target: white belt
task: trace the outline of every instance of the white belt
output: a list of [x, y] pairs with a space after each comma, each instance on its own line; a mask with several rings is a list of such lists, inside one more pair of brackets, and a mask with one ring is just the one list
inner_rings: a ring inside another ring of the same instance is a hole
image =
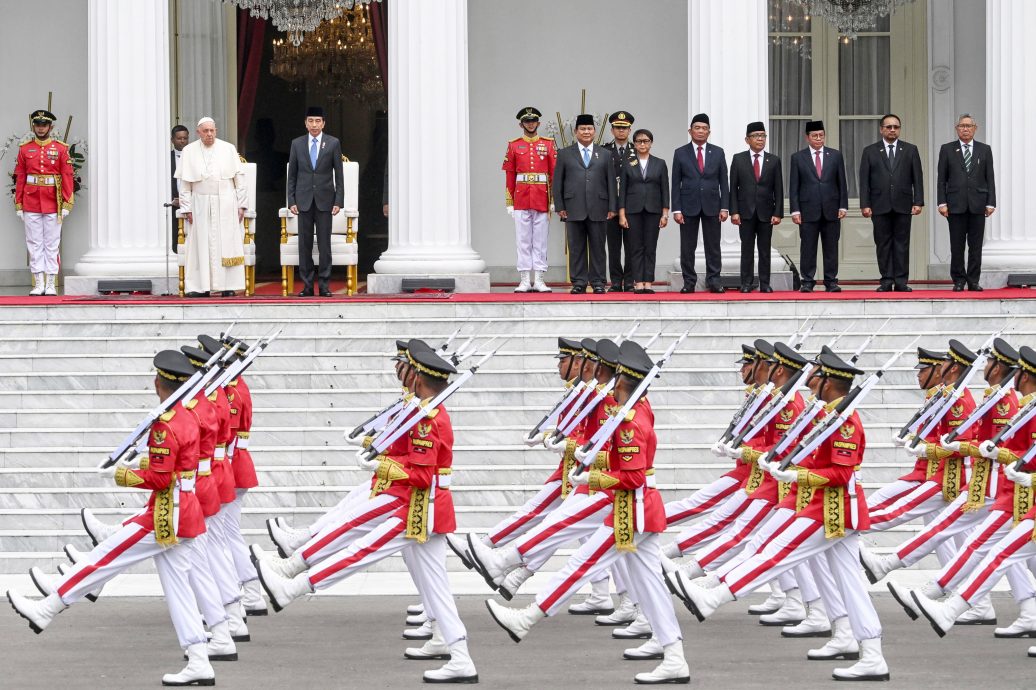
[[242, 449], [247, 449], [249, 444], [249, 438], [243, 438], [239, 437], [236, 443], [235, 448]]
[[196, 478], [193, 476], [186, 478], [181, 476], [179, 479], [177, 485], [180, 492], [193, 492], [196, 484]]
[[55, 185], [57, 178], [53, 175], [46, 176], [42, 175], [26, 175], [26, 181], [28, 184], [39, 185], [37, 184], [48, 185]]
[[645, 479], [645, 486], [651, 488], [656, 488], [657, 484], [655, 475], [648, 475]]
[[224, 459], [226, 455], [226, 451], [225, 447], [221, 447], [217, 446], [214, 451], [214, 459], [218, 461]]
[[516, 178], [516, 182], [519, 183], [545, 184], [548, 180], [546, 173], [517, 173]]
[[452, 474], [448, 474], [446, 475], [437, 475], [437, 486], [441, 488], [449, 488], [452, 483]]
[[207, 476], [211, 474], [212, 460], [207, 458], [199, 461], [198, 473], [203, 476]]
[[856, 489], [858, 472], [854, 471], [850, 477], [848, 484], [848, 493], [850, 500], [850, 521], [852, 529], [857, 529], [859, 522], [857, 494]]

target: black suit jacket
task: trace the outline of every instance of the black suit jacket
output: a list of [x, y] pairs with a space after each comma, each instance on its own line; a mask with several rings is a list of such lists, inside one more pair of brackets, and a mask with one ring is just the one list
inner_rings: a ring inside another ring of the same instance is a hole
[[709, 216], [718, 216], [721, 210], [728, 209], [729, 190], [728, 185], [728, 171], [723, 148], [706, 143], [705, 150], [704, 172], [699, 171], [697, 161], [697, 151], [692, 141], [674, 151], [672, 174], [672, 208], [686, 216], [696, 216], [702, 214]]
[[778, 156], [764, 151], [761, 155], [761, 172], [759, 182], [755, 180], [751, 150], [746, 150], [733, 155], [730, 170], [730, 214], [737, 214], [746, 219], [754, 218], [768, 223], [772, 217], [782, 218], [784, 211], [784, 184], [781, 160]]
[[619, 205], [627, 213], [638, 213], [644, 211], [651, 213], [661, 214], [664, 209], [669, 209], [670, 197], [669, 174], [666, 162], [663, 159], [650, 155], [645, 176], [640, 161], [635, 155], [632, 160], [624, 159], [620, 168], [620, 182]]
[[556, 212], [567, 212], [567, 221], [606, 221], [608, 212], [617, 212], [617, 189], [615, 164], [612, 152], [599, 145], [593, 145], [589, 166], [584, 166], [579, 145], [575, 142], [559, 151], [555, 167], [552, 190]]
[[924, 206], [924, 188], [921, 162], [917, 146], [897, 140], [895, 160], [890, 164], [885, 140], [866, 146], [862, 153], [859, 172], [859, 195], [861, 208], [870, 208], [874, 214], [886, 214], [892, 212], [903, 214], [910, 214], [912, 206]]
[[171, 171], [171, 199], [177, 199], [179, 196], [177, 181], [175, 174], [177, 166], [175, 149], [170, 151]]
[[950, 213], [959, 214], [965, 213], [984, 214], [986, 207], [996, 207], [994, 166], [991, 148], [986, 144], [972, 140], [972, 169], [970, 173], [965, 170], [962, 149], [958, 140], [944, 144], [940, 149], [937, 167], [937, 202], [940, 206], [946, 204]]
[[843, 157], [838, 150], [827, 147], [823, 148], [822, 177], [817, 177], [812, 148], [808, 147], [793, 154], [790, 165], [789, 182], [789, 204], [792, 213], [801, 213], [801, 221], [814, 222], [821, 220], [838, 220], [838, 209], [848, 209], [848, 189]]
[[287, 183], [287, 202], [289, 207], [297, 205], [300, 211], [308, 211], [313, 205], [321, 212], [330, 212], [333, 206], [343, 207], [344, 203], [344, 188], [341, 183], [343, 176], [342, 154], [339, 140], [325, 133], [322, 136], [315, 169], [311, 163], [309, 150], [310, 140], [309, 134], [293, 139], [290, 150]]

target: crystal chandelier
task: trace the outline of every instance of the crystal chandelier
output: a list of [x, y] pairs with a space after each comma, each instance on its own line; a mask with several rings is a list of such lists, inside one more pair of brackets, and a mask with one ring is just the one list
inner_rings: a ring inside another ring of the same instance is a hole
[[223, 0], [250, 12], [255, 17], [270, 20], [277, 29], [287, 33], [289, 41], [296, 46], [301, 45], [305, 33], [314, 31], [322, 21], [337, 17], [344, 11], [353, 9], [355, 5], [366, 5], [375, 0]]
[[831, 24], [847, 39], [854, 39], [861, 32], [872, 30], [878, 18], [891, 15], [897, 6], [904, 5], [914, 0], [795, 0], [811, 15], [822, 18]]
[[366, 7], [358, 6], [344, 10], [340, 15], [319, 24], [303, 44], [296, 44], [282, 37], [273, 41], [273, 57], [270, 68], [272, 74], [295, 85], [306, 84], [327, 94], [328, 101], [341, 101], [348, 94], [364, 101], [377, 103], [384, 97], [384, 93], [373, 40], [371, 24]]

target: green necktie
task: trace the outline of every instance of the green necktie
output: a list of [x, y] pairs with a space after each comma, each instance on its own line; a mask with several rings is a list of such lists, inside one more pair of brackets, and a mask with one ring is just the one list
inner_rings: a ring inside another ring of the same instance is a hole
[[970, 173], [972, 168], [972, 154], [970, 149], [970, 145], [966, 144], [964, 147], [963, 158], [964, 164], [966, 171]]

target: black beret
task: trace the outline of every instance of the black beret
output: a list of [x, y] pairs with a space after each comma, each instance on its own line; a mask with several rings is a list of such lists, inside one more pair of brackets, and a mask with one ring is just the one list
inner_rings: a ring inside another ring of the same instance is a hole
[[595, 126], [594, 116], [590, 114], [579, 114], [576, 118], [575, 123], [575, 128], [583, 125], [590, 125]]
[[763, 122], [756, 121], [748, 124], [746, 130], [746, 137], [754, 133], [759, 132], [765, 132], [765, 126]]
[[187, 381], [197, 370], [183, 353], [173, 350], [164, 350], [157, 353], [153, 359], [153, 363], [159, 376], [169, 381], [181, 383]]
[[703, 123], [710, 126], [710, 120], [708, 115], [704, 113], [700, 113], [695, 115], [694, 115], [691, 121], [691, 125], [698, 123]]

